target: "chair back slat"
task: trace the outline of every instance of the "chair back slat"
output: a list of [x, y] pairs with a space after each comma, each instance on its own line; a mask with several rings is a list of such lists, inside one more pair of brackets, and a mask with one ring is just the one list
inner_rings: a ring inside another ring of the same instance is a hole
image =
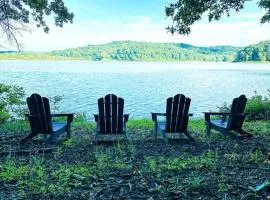
[[111, 134], [122, 133], [124, 124], [123, 123], [123, 119], [124, 101], [122, 98], [118, 98], [115, 94], [109, 94], [104, 97], [105, 98], [101, 98], [98, 100], [99, 114], [99, 125], [100, 129], [99, 132], [105, 134]]
[[112, 108], [111, 95], [106, 95], [105, 98], [105, 123], [106, 131], [110, 132], [112, 131], [111, 127], [112, 123]]
[[116, 96], [115, 95], [111, 95], [111, 130], [112, 130], [111, 132], [115, 134], [117, 131], [118, 116], [117, 118], [118, 115], [118, 111], [117, 109], [118, 107], [117, 100], [118, 100]]
[[42, 97], [38, 94], [32, 94], [31, 96], [27, 98], [27, 104], [29, 109], [30, 117], [30, 122], [32, 133], [41, 133], [48, 134], [52, 132], [52, 124], [50, 108], [48, 99], [44, 97]]
[[124, 99], [120, 98], [118, 98], [118, 109], [117, 113], [118, 111], [117, 116], [118, 114], [117, 121], [117, 128], [118, 126], [117, 131], [118, 133], [122, 133], [124, 130], [124, 118], [123, 120], [124, 112]]
[[99, 99], [98, 100], [99, 117], [99, 129], [100, 129], [99, 131], [101, 132], [105, 132], [106, 127], [105, 122], [105, 110], [104, 106], [105, 106], [104, 102], [104, 98], [101, 98]]
[[[233, 99], [233, 100], [231, 108], [231, 113], [234, 114], [244, 114], [246, 103], [247, 105], [247, 99], [245, 95], [242, 95], [237, 98]], [[231, 115], [228, 120], [227, 128], [231, 130], [237, 130], [241, 128], [243, 124], [245, 117], [244, 115]]]
[[189, 111], [191, 100], [190, 98], [186, 98], [185, 105], [183, 112], [182, 126], [182, 130], [187, 130], [188, 122], [189, 118], [188, 114], [190, 113], [188, 113]]
[[187, 129], [188, 118], [188, 114], [190, 103], [191, 102], [190, 98], [186, 98], [185, 96], [181, 94], [178, 94], [173, 97], [171, 97], [167, 99], [166, 116], [166, 132], [174, 133], [179, 132], [186, 131]]

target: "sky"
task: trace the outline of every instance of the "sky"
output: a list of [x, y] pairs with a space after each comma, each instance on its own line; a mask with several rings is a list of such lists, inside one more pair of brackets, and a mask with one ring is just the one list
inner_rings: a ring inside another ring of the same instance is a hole
[[[165, 17], [165, 6], [168, 0], [73, 0], [64, 0], [65, 3], [69, 10], [75, 14], [75, 16], [73, 24], [65, 24], [63, 28], [55, 27], [51, 17], [47, 20], [50, 30], [48, 34], [44, 33], [41, 28], [37, 28], [30, 24], [31, 32], [25, 32], [17, 36], [19, 41], [21, 42], [25, 51], [41, 51], [58, 50], [83, 46], [91, 44], [101, 44], [113, 41], [125, 40], [158, 42], [167, 42], [186, 43], [199, 46], [230, 45], [235, 46], [245, 46], [257, 43], [263, 40], [270, 40], [270, 24], [260, 24], [260, 18], [266, 12], [256, 6], [256, 1], [248, 2], [240, 13], [233, 13], [228, 19], [225, 15], [222, 20], [209, 23], [205, 15], [201, 21], [194, 24], [191, 28], [191, 34], [187, 36], [182, 36], [177, 34], [172, 35], [164, 29], [172, 22]], [[7, 49], [13, 49], [8, 44], [4, 44]], [[4, 41], [0, 39], [0, 45]]]

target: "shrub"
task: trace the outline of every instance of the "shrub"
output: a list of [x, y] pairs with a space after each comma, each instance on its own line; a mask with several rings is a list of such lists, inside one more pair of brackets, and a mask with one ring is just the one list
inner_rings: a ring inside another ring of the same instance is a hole
[[[247, 118], [249, 120], [264, 120], [269, 119], [270, 115], [270, 90], [268, 90], [268, 96], [259, 95], [255, 90], [255, 92], [253, 96], [249, 98], [245, 109], [245, 112], [248, 113]], [[218, 107], [220, 112], [229, 112], [231, 108], [231, 104], [224, 103], [219, 107]]]
[[0, 124], [1, 124], [7, 121], [13, 117], [11, 116], [21, 117], [22, 111], [24, 109], [24, 105], [25, 103], [23, 100], [25, 93], [22, 87], [15, 85], [9, 85], [1, 84], [0, 82]]
[[248, 114], [248, 119], [254, 120], [263, 119], [269, 119], [270, 113], [270, 90], [268, 90], [268, 96], [264, 96], [257, 94], [256, 90], [255, 93], [250, 99], [249, 98], [245, 111], [250, 114]]

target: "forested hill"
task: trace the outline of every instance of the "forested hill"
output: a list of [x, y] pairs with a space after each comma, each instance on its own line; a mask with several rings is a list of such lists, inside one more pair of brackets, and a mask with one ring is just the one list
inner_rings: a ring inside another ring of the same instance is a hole
[[258, 44], [254, 45], [249, 45], [251, 46], [246, 47], [238, 52], [236, 57], [235, 61], [239, 62], [248, 61], [259, 61], [261, 62], [270, 61], [270, 40], [268, 41], [263, 41]]
[[198, 47], [186, 44], [180, 43], [154, 43], [144, 42], [124, 41], [119, 42], [112, 42], [107, 44], [101, 45], [89, 45], [84, 47], [69, 49], [62, 51], [53, 51], [49, 55], [85, 59], [97, 61], [104, 60], [133, 61], [232, 61], [235, 55], [239, 48], [223, 46], [209, 47]]
[[69, 49], [42, 53], [25, 52], [23, 53], [10, 53], [0, 54], [0, 59], [4, 60], [5, 59], [41, 60], [70, 59], [80, 60], [103, 61], [117, 60], [118, 61], [233, 61], [237, 53], [242, 48], [226, 46], [199, 47], [181, 43], [156, 43], [146, 42], [124, 41], [118, 41], [100, 45], [90, 45], [83, 47]]

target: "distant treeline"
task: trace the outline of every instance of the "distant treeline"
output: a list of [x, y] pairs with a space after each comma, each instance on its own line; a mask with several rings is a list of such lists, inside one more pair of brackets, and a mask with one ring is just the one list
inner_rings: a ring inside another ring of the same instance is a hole
[[[3, 60], [76, 60], [105, 61], [109, 61], [113, 60], [118, 61], [230, 61], [228, 62], [237, 61], [255, 61], [269, 61], [269, 41], [259, 43], [259, 44], [244, 48], [225, 46], [199, 47], [181, 43], [156, 43], [146, 42], [124, 41], [118, 41], [100, 45], [90, 45], [83, 47], [39, 53], [30, 52], [16, 53], [4, 53], [0, 54], [0, 59]], [[252, 54], [251, 59], [244, 59], [241, 57], [248, 58], [244, 55], [247, 48], [255, 49], [255, 46], [262, 46], [258, 52], [263, 52], [264, 57], [260, 55], [263, 53], [258, 53], [257, 57]], [[263, 58], [260, 60], [257, 58]]]
[[236, 57], [235, 61], [239, 62], [248, 61], [259, 61], [261, 62], [270, 61], [270, 41], [263, 41], [258, 44], [254, 45], [249, 45], [251, 46], [246, 47], [238, 52]]

